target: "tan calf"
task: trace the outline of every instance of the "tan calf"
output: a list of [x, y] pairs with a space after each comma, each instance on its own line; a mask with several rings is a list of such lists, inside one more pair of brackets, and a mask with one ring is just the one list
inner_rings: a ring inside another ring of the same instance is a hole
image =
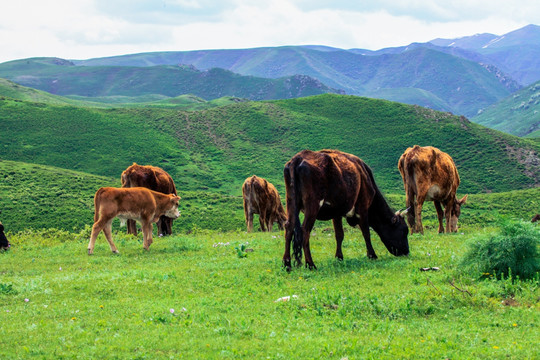
[[142, 187], [124, 188], [103, 187], [96, 192], [94, 200], [95, 208], [95, 213], [91, 236], [88, 248], [88, 253], [90, 256], [93, 252], [96, 239], [100, 231], [103, 231], [113, 253], [119, 253], [112, 239], [112, 232], [111, 230], [113, 218], [118, 217], [121, 221], [123, 226], [127, 219], [137, 220], [141, 223], [143, 234], [143, 246], [147, 251], [153, 241], [152, 237], [153, 223], [157, 222], [162, 215], [175, 219], [180, 216], [178, 208], [180, 197], [173, 194], [165, 194], [147, 189]]
[[408, 213], [408, 221], [412, 233], [423, 233], [423, 228], [421, 216], [421, 212], [424, 201], [433, 201], [437, 212], [439, 223], [439, 233], [444, 232], [443, 221], [443, 211], [441, 205], [444, 206], [444, 214], [446, 221], [446, 232], [457, 232], [457, 225], [462, 205], [467, 201], [467, 195], [458, 201], [456, 194], [460, 181], [459, 175], [453, 160], [448, 154], [432, 146], [421, 147], [417, 145], [406, 150], [399, 160], [398, 165], [405, 186], [407, 207], [411, 207]]

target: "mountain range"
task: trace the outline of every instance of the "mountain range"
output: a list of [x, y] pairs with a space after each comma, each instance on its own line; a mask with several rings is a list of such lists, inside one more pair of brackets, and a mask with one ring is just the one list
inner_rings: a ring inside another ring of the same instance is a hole
[[[0, 76], [22, 85], [69, 97], [90, 101], [111, 102], [110, 98], [126, 97], [133, 101], [147, 101], [149, 97], [164, 99], [190, 94], [206, 100], [229, 96], [254, 100], [291, 98], [333, 92], [379, 98], [427, 107], [473, 118], [495, 104], [513, 96], [518, 91], [540, 80], [540, 26], [529, 25], [504, 35], [482, 34], [455, 39], [436, 39], [426, 43], [415, 43], [404, 46], [371, 51], [362, 49], [341, 49], [323, 46], [292, 46], [265, 48], [144, 53], [84, 60], [68, 60], [53, 58], [37, 58], [17, 60], [0, 64]], [[519, 135], [527, 135], [535, 130], [539, 122], [534, 122], [527, 127], [533, 131], [520, 131]]]

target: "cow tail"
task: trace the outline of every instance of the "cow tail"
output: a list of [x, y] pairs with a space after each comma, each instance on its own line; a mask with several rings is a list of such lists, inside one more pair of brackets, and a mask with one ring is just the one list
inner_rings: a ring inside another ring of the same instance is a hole
[[94, 199], [94, 206], [95, 210], [94, 217], [94, 222], [96, 222], [99, 220], [100, 202], [101, 194], [103, 190], [103, 188], [100, 188], [96, 193]]
[[296, 163], [291, 163], [285, 175], [286, 179], [288, 182], [291, 193], [287, 200], [287, 205], [288, 221], [294, 223], [294, 228], [292, 232], [292, 239], [293, 255], [298, 266], [302, 261], [303, 239], [303, 233], [300, 221], [299, 212], [300, 214], [300, 205], [301, 193], [300, 180], [296, 171], [298, 164]]
[[417, 165], [417, 156], [411, 156], [406, 163], [405, 169], [406, 183], [406, 193], [407, 201], [406, 206], [409, 210], [407, 213], [407, 219], [410, 227], [414, 227], [416, 223], [415, 215], [416, 209], [415, 202], [415, 198], [418, 194], [417, 189], [417, 182], [415, 169]]

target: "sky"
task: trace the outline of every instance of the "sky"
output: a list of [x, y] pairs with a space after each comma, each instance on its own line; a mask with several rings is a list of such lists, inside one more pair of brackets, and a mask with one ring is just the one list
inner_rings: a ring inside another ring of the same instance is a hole
[[324, 45], [346, 49], [357, 48], [373, 50], [442, 38], [455, 38], [482, 33], [501, 35], [530, 24], [540, 25], [540, 0], [349, 0], [91, 0], [3, 0], [0, 13], [0, 62], [33, 57], [55, 57], [76, 60], [145, 52], [214, 49], [231, 49], [293, 45]]

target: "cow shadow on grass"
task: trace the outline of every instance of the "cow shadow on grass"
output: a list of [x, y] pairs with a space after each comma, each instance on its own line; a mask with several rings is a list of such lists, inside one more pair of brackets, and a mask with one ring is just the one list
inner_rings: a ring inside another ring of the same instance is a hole
[[[356, 257], [346, 258], [343, 260], [339, 260], [335, 258], [328, 258], [319, 260], [316, 264], [317, 264], [318, 269], [312, 272], [316, 273], [319, 272], [323, 274], [348, 275], [352, 272], [361, 274], [373, 270], [383, 273], [389, 271], [403, 270], [409, 266], [411, 262], [409, 258], [405, 257], [398, 257], [381, 255], [377, 260], [371, 260], [364, 256], [362, 257]], [[301, 268], [305, 268], [303, 264]]]

